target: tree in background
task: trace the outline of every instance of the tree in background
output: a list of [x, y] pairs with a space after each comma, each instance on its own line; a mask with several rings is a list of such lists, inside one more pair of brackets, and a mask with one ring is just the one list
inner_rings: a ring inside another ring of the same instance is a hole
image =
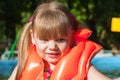
[[[111, 25], [111, 21], [112, 17], [120, 17], [120, 7], [119, 5], [120, 1], [118, 0], [56, 0], [63, 3], [67, 6], [68, 6], [71, 12], [72, 13], [76, 16], [77, 20], [78, 20], [85, 24], [89, 28], [93, 31], [93, 35], [89, 38], [103, 45], [104, 49], [114, 49], [112, 48], [120, 49], [120, 42], [119, 44], [120, 38], [120, 33], [112, 32], [110, 30]], [[42, 1], [40, 0], [4, 0], [0, 0], [0, 36], [1, 39], [0, 40], [1, 43], [6, 43], [7, 45], [5, 46], [11, 47], [11, 43], [12, 45], [14, 40], [15, 42], [15, 38], [18, 31], [22, 28], [23, 24], [27, 22], [31, 16], [32, 13], [37, 5], [38, 4]], [[49, 1], [47, 0], [41, 0], [44, 1]]]
[[4, 50], [2, 49], [5, 49], [7, 47], [9, 50], [11, 46], [15, 40], [16, 34], [18, 33], [19, 29], [21, 29], [23, 25], [23, 23], [27, 22], [29, 17], [31, 16], [31, 13], [35, 6], [36, 6], [35, 4], [35, 0], [32, 1], [28, 0], [30, 1], [26, 0], [17, 0], [19, 1], [13, 0], [0, 0], [0, 29], [1, 27], [0, 32], [0, 36], [1, 40], [0, 38], [0, 43], [4, 45], [2, 46], [0, 46], [1, 50], [0, 48], [0, 55]]
[[98, 43], [100, 43], [104, 48], [105, 49], [119, 50], [120, 48], [120, 42], [119, 44], [120, 39], [119, 36], [120, 38], [120, 33], [115, 32], [111, 32], [110, 27], [111, 29], [111, 21], [112, 17], [120, 17], [120, 7], [119, 5], [120, 1], [116, 0], [108, 0], [110, 1], [106, 0], [79, 0], [81, 1], [77, 0], [73, 1], [71, 0], [67, 0], [69, 4], [68, 5], [71, 10], [72, 14], [73, 12], [75, 16], [76, 15], [78, 20], [85, 23], [93, 32], [92, 36], [89, 38], [91, 39]]

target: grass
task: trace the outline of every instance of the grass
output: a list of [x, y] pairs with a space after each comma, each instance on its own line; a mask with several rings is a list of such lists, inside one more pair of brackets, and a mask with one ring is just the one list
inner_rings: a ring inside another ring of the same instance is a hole
[[10, 76], [0, 76], [0, 80], [8, 80], [8, 77]]

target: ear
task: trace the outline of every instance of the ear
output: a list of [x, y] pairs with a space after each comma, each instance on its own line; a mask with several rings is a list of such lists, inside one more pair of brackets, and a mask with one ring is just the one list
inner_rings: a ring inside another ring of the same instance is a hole
[[34, 34], [32, 28], [30, 31], [31, 40], [32, 44], [35, 44]]

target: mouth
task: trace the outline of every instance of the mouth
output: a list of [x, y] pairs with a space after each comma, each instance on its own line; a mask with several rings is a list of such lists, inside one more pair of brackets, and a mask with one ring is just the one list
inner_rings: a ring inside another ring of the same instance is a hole
[[45, 54], [52, 58], [57, 58], [61, 56], [61, 54], [59, 53], [47, 53]]

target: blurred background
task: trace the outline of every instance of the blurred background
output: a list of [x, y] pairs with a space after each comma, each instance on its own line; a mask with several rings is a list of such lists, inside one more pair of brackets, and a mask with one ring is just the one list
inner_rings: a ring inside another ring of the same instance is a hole
[[[93, 31], [93, 33], [91, 37], [90, 35], [90, 39], [103, 46], [103, 50], [100, 51], [91, 62], [95, 65], [96, 69], [97, 68], [103, 73], [111, 78], [120, 77], [120, 32], [117, 32], [111, 31], [111, 22], [113, 17], [120, 18], [120, 0], [55, 0], [61, 2], [67, 6], [70, 9], [71, 13], [75, 15], [77, 20], [84, 24], [86, 26]], [[7, 80], [7, 79], [10, 75], [12, 71], [16, 65], [17, 61], [17, 51], [16, 46], [20, 33], [21, 30], [24, 24], [29, 21], [30, 17], [31, 17], [33, 12], [38, 4], [42, 1], [49, 1], [47, 0], [0, 0], [0, 80]], [[119, 24], [119, 30], [120, 28], [120, 22]]]

